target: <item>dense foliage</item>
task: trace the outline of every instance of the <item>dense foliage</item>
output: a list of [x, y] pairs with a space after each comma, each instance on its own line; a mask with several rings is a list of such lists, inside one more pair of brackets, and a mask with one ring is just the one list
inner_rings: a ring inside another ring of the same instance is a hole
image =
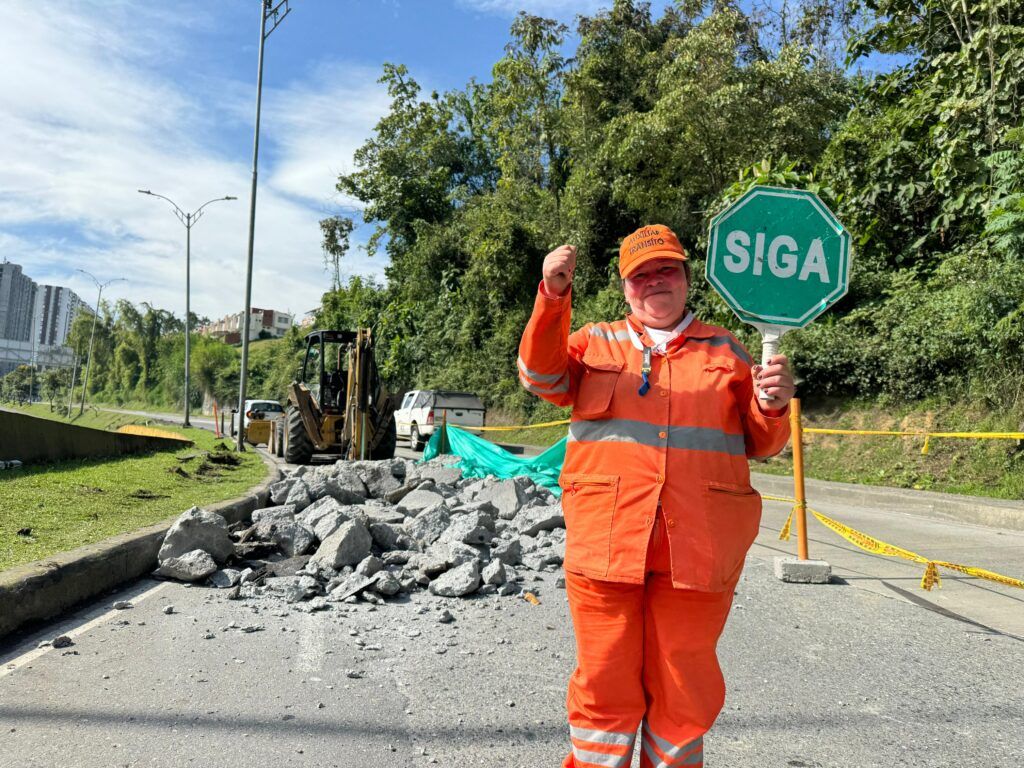
[[[620, 238], [643, 223], [664, 222], [677, 232], [695, 260], [691, 304], [704, 319], [731, 327], [753, 346], [758, 339], [737, 321], [699, 275], [710, 216], [756, 182], [815, 189], [857, 237], [851, 295], [817, 324], [784, 340], [809, 393], [917, 398], [938, 392], [985, 397], [994, 406], [1020, 405], [1024, 360], [1024, 120], [1024, 6], [1013, 0], [860, 0], [850, 3], [767, 4], [786, 13], [750, 15], [736, 2], [681, 1], [654, 19], [647, 4], [619, 0], [610, 10], [578, 20], [576, 50], [566, 55], [566, 27], [522, 13], [489, 84], [471, 82], [462, 90], [424, 96], [406, 68], [387, 64], [382, 79], [391, 97], [391, 109], [356, 156], [356, 170], [339, 178], [338, 189], [364, 202], [364, 218], [378, 227], [370, 245], [390, 257], [384, 287], [357, 280], [326, 296], [320, 319], [327, 324], [372, 323], [383, 344], [385, 369], [398, 383], [476, 389], [493, 402], [518, 411], [537, 407], [516, 385], [514, 358], [547, 250], [565, 241], [579, 245], [580, 261], [574, 285], [575, 322], [612, 318], [624, 311], [614, 263]], [[857, 63], [872, 55], [894, 55], [897, 65], [877, 77], [857, 73]], [[849, 53], [845, 64], [834, 55], [837, 38]]]

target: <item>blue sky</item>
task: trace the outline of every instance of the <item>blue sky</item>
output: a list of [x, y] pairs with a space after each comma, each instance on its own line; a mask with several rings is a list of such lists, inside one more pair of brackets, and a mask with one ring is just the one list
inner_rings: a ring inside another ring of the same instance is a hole
[[[191, 211], [210, 198], [235, 194], [239, 201], [212, 204], [192, 230], [192, 308], [214, 318], [242, 308], [259, 20], [259, 0], [189, 0], [171, 3], [112, 0], [7, 0], [0, 33], [0, 231], [0, 257], [19, 263], [37, 281], [68, 285], [92, 303], [96, 288], [75, 269], [86, 269], [101, 279], [126, 277], [104, 294], [184, 312], [184, 229], [163, 201], [137, 194], [137, 188], [152, 189]], [[340, 211], [359, 217], [354, 201], [339, 199], [333, 184], [388, 106], [378, 80], [384, 61], [405, 63], [427, 92], [463, 86], [471, 76], [486, 80], [507, 39], [509, 25], [520, 7], [566, 20], [601, 7], [593, 0], [292, 0], [292, 12], [268, 40], [265, 66], [253, 304], [301, 313], [316, 306], [330, 279], [323, 269], [317, 220]], [[357, 248], [346, 260], [348, 272], [382, 276], [384, 256], [369, 258]], [[357, 247], [370, 235], [368, 226], [355, 235]]]
[[[69, 285], [91, 304], [96, 288], [75, 269], [86, 269], [101, 279], [126, 277], [104, 295], [147, 303], [184, 314], [184, 231], [165, 202], [136, 193], [139, 188], [152, 189], [191, 211], [212, 198], [233, 194], [239, 201], [212, 204], [192, 230], [192, 308], [214, 319], [243, 306], [260, 0], [6, 0], [0, 32], [0, 233], [0, 257], [19, 263], [36, 281]], [[330, 280], [322, 265], [318, 220], [339, 211], [360, 219], [355, 201], [340, 199], [333, 187], [339, 172], [352, 170], [352, 156], [387, 109], [387, 97], [377, 80], [386, 61], [406, 64], [425, 92], [463, 87], [471, 77], [489, 81], [491, 65], [501, 56], [514, 15], [520, 8], [572, 24], [576, 14], [591, 14], [611, 0], [291, 0], [292, 11], [267, 42], [252, 304], [301, 314], [315, 307]], [[371, 232], [365, 225], [354, 233], [355, 250], [345, 258], [346, 272], [382, 276], [385, 256], [368, 257], [359, 249]], [[666, 0], [655, 0], [656, 16]]]

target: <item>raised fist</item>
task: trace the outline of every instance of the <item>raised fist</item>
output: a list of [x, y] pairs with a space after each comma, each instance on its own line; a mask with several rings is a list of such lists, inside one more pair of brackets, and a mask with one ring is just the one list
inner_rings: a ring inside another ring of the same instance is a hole
[[553, 296], [560, 296], [565, 294], [571, 284], [576, 261], [576, 246], [565, 244], [548, 253], [543, 262], [543, 278], [545, 292]]

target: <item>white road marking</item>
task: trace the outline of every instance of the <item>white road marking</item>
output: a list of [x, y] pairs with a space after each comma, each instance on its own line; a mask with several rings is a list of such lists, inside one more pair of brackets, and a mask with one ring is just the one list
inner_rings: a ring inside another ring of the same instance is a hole
[[[51, 645], [40, 648], [35, 648], [9, 661], [0, 670], [0, 678], [31, 662], [49, 652], [61, 649], [54, 649]], [[73, 629], [60, 633], [74, 639], [82, 635], [113, 617], [124, 614], [123, 610], [113, 609], [100, 615]], [[162, 582], [156, 586], [132, 598], [131, 603], [137, 604], [153, 596], [169, 586], [171, 582]]]

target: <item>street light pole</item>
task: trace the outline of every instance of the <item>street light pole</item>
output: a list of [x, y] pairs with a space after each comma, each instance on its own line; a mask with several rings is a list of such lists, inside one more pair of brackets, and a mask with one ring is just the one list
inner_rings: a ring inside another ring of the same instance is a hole
[[[245, 306], [241, 324], [242, 348], [238, 410], [239, 418], [236, 447], [237, 451], [244, 451], [244, 417], [247, 383], [253, 261], [255, 217], [256, 209], [257, 177], [264, 51], [266, 41], [269, 36], [290, 12], [289, 0], [281, 0], [274, 6], [274, 0], [262, 0], [261, 8], [260, 36], [258, 58], [257, 88], [252, 175], [251, 185], [246, 277]], [[272, 25], [268, 31], [267, 22], [272, 18]]]
[[147, 190], [138, 189], [139, 193], [161, 198], [168, 202], [174, 207], [175, 214], [186, 228], [186, 296], [185, 329], [184, 398], [184, 415], [183, 426], [187, 427], [191, 426], [190, 421], [190, 338], [191, 332], [190, 293], [190, 239], [192, 226], [197, 222], [206, 206], [217, 201], [237, 200], [235, 196], [226, 196], [209, 200], [193, 212], [185, 212], [173, 201], [166, 197]]
[[83, 391], [80, 406], [79, 416], [83, 415], [86, 400], [88, 383], [93, 355], [93, 348], [96, 325], [98, 317], [103, 289], [110, 284], [121, 281], [127, 281], [123, 278], [115, 278], [107, 281], [101, 284], [97, 278], [90, 273], [81, 269], [76, 270], [91, 278], [96, 285], [98, 289], [97, 303], [91, 330], [88, 354], [88, 359], [85, 374], [83, 381]]

